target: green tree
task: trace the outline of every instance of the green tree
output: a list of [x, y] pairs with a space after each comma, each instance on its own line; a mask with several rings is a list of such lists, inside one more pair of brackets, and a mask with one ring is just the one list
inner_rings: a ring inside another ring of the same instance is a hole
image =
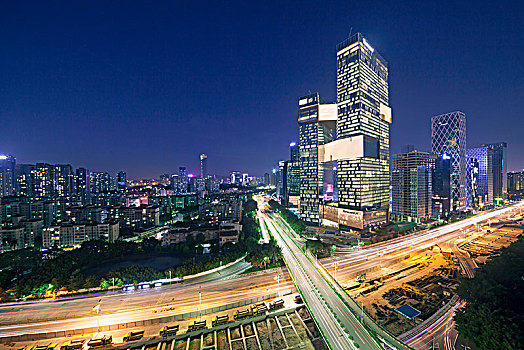
[[501, 250], [500, 256], [496, 257], [478, 269], [474, 279], [461, 279], [457, 291], [460, 297], [467, 301], [466, 307], [457, 311], [455, 318], [457, 329], [464, 337], [471, 340], [481, 349], [521, 349], [524, 342], [524, 238], [521, 238], [506, 249]]

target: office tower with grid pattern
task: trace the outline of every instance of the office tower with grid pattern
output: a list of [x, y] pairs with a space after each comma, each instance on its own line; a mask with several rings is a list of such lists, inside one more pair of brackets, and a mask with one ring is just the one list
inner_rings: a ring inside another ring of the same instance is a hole
[[419, 222], [432, 216], [432, 176], [437, 155], [424, 152], [412, 151], [411, 152], [392, 155], [392, 169], [391, 174], [392, 196], [392, 209], [391, 214], [393, 220], [400, 221], [406, 221]]
[[466, 151], [466, 118], [465, 113], [458, 111], [432, 117], [432, 152], [438, 154], [448, 154], [452, 160], [450, 177], [451, 189], [451, 198], [450, 205], [452, 211], [462, 210], [466, 209], [467, 170]]
[[319, 147], [333, 141], [333, 133], [335, 129], [337, 108], [336, 104], [332, 103], [324, 103], [318, 93], [313, 93], [299, 98], [298, 120], [299, 128], [299, 153], [300, 175], [300, 196], [299, 205], [300, 215], [303, 220], [312, 224], [320, 224], [319, 208], [322, 196], [323, 176], [322, 164], [319, 158]]
[[346, 211], [339, 211], [339, 215], [349, 215], [349, 220], [341, 220], [351, 229], [366, 229], [372, 226], [386, 223], [388, 219], [389, 197], [389, 126], [391, 122], [391, 110], [389, 106], [388, 64], [359, 32], [337, 45], [337, 96], [338, 112], [336, 130], [336, 136], [342, 149], [347, 150], [356, 146], [360, 152], [338, 156], [337, 164], [338, 207]]
[[493, 203], [493, 150], [489, 147], [483, 146], [466, 150], [467, 181], [467, 208], [475, 208]]
[[492, 166], [493, 188], [493, 200], [496, 202], [501, 202], [499, 201], [507, 196], [507, 142], [500, 142], [498, 143], [493, 143], [481, 145], [484, 147], [487, 147], [491, 149], [492, 153]]

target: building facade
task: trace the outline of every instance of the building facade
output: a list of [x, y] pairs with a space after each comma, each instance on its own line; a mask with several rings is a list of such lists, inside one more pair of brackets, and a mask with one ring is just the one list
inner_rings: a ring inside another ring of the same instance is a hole
[[312, 224], [319, 224], [321, 220], [320, 215], [320, 207], [321, 203], [323, 183], [323, 165], [320, 161], [319, 152], [319, 147], [332, 141], [337, 119], [337, 105], [333, 103], [324, 103], [318, 93], [308, 95], [304, 96], [299, 99], [298, 122], [299, 126], [299, 148], [300, 180], [300, 191], [299, 208], [301, 219]]
[[483, 147], [487, 147], [491, 150], [492, 156], [491, 160], [492, 162], [493, 194], [493, 200], [497, 203], [506, 198], [508, 185], [507, 182], [507, 142], [500, 142], [498, 143], [494, 143], [482, 145]]
[[492, 204], [493, 200], [493, 150], [489, 147], [482, 147], [467, 149], [467, 208], [476, 208]]
[[521, 171], [517, 172], [509, 172], [507, 175], [507, 186], [508, 194], [522, 194], [524, 191], [524, 171]]
[[437, 155], [424, 152], [411, 151], [411, 152], [393, 155], [392, 160], [391, 182], [392, 188], [392, 207], [391, 216], [394, 221], [404, 221], [419, 222], [423, 219], [427, 219], [431, 217], [432, 213], [432, 178], [435, 167]]
[[445, 154], [451, 157], [452, 165], [450, 177], [451, 195], [450, 202], [451, 210], [455, 211], [466, 210], [467, 173], [466, 148], [466, 117], [464, 113], [459, 111], [453, 112], [432, 117], [432, 152], [436, 154]]
[[207, 158], [208, 158], [206, 154], [201, 154], [200, 157], [200, 177], [205, 179], [208, 175], [207, 164]]
[[115, 242], [119, 236], [119, 224], [115, 220], [110, 222], [97, 224], [69, 224], [46, 227], [43, 229], [42, 238], [42, 246], [45, 248], [55, 247], [60, 248], [75, 247], [79, 246], [85, 241], [101, 239], [110, 242]]

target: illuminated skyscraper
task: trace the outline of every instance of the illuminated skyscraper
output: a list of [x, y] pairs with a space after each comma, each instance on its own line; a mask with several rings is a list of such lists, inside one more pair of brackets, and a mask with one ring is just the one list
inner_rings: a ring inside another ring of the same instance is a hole
[[341, 230], [355, 229], [360, 230], [387, 223], [389, 203], [389, 126], [392, 120], [389, 104], [388, 71], [388, 64], [359, 32], [337, 45], [337, 100], [338, 108], [336, 128], [336, 141], [324, 146], [322, 162], [333, 162], [330, 169], [336, 170], [336, 184], [338, 200], [332, 204], [324, 206], [324, 219], [338, 222]]
[[15, 178], [15, 170], [16, 160], [14, 156], [8, 155], [0, 155], [0, 197], [4, 196], [8, 196], [13, 194], [15, 190], [16, 179]]
[[208, 174], [207, 165], [207, 155], [205, 154], [201, 154], [200, 157], [200, 177], [203, 178], [207, 178]]
[[45, 163], [36, 163], [32, 176], [33, 176], [33, 196], [38, 198], [51, 197], [54, 195], [54, 177], [55, 169], [53, 165]]
[[285, 162], [285, 167], [283, 176], [284, 186], [284, 197], [283, 204], [287, 206], [298, 206], [300, 193], [300, 165], [299, 146], [293, 141], [290, 145], [290, 160]]
[[392, 218], [399, 221], [409, 220], [408, 221], [420, 222], [420, 220], [431, 217], [432, 213], [432, 177], [437, 155], [424, 152], [412, 151], [406, 153], [395, 154], [392, 158], [392, 173], [391, 177], [392, 193]]
[[492, 166], [493, 188], [493, 200], [497, 202], [506, 197], [507, 193], [507, 149], [507, 142], [501, 142], [497, 143], [494, 143], [482, 145], [489, 148], [492, 150]]
[[90, 173], [88, 169], [82, 168], [78, 168], [76, 171], [76, 178], [75, 176], [76, 184], [75, 188], [76, 194], [80, 197], [82, 205], [89, 205], [91, 196], [90, 185]]
[[69, 164], [56, 164], [54, 167], [54, 188], [56, 196], [61, 197], [68, 197], [72, 195], [74, 188], [74, 175], [72, 166]]
[[337, 116], [337, 105], [333, 103], [327, 104], [322, 101], [318, 93], [302, 96], [299, 100], [298, 120], [299, 128], [300, 198], [299, 205], [301, 218], [307, 222], [316, 224], [320, 224], [320, 219], [319, 210], [321, 202], [323, 185], [323, 164], [320, 163], [319, 146], [333, 141], [333, 134], [335, 129]]
[[466, 118], [464, 113], [459, 111], [449, 113], [432, 117], [432, 152], [438, 154], [446, 154], [450, 156], [452, 161], [450, 178], [451, 184], [451, 199], [450, 204], [453, 211], [466, 209], [466, 190], [467, 186], [466, 151]]
[[476, 208], [480, 206], [489, 205], [493, 203], [493, 174], [492, 165], [493, 151], [488, 147], [479, 147], [477, 148], [467, 149], [466, 154], [467, 184], [467, 208]]
[[127, 183], [127, 178], [126, 173], [125, 171], [121, 171], [117, 173], [116, 180], [116, 187], [118, 191], [123, 191], [126, 189]]

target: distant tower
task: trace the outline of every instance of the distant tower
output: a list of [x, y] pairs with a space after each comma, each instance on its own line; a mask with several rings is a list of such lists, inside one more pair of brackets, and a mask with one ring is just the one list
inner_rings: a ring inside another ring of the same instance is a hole
[[0, 155], [0, 197], [12, 195], [15, 189], [15, 170], [16, 160], [14, 156], [8, 155]]
[[122, 191], [126, 189], [127, 178], [126, 177], [126, 173], [125, 171], [122, 171], [118, 172], [116, 177], [117, 179], [117, 189], [118, 191]]
[[432, 117], [432, 152], [438, 154], [446, 154], [450, 156], [452, 161], [451, 168], [451, 210], [466, 210], [466, 204], [467, 173], [466, 168], [466, 117], [464, 113], [459, 111], [449, 113]]
[[201, 170], [200, 175], [201, 178], [207, 178], [208, 174], [207, 167], [207, 155], [205, 154], [201, 154], [200, 157], [200, 166]]
[[90, 187], [90, 173], [88, 169], [82, 168], [78, 168], [76, 171], [76, 193], [81, 199], [82, 205], [86, 205], [90, 204], [90, 192], [91, 194]]

